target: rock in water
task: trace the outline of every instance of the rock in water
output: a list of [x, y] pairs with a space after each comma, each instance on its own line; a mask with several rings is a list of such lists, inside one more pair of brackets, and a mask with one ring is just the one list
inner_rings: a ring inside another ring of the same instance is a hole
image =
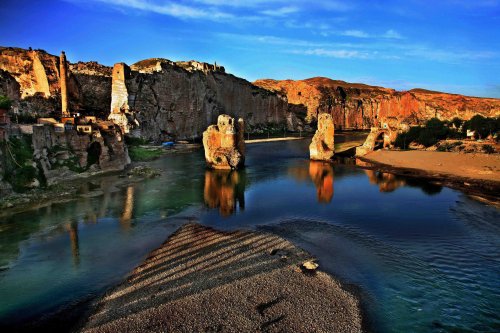
[[235, 124], [235, 119], [227, 115], [219, 115], [217, 125], [210, 125], [203, 134], [203, 144], [205, 152], [205, 156], [208, 167], [216, 169], [236, 169], [244, 165], [245, 144], [244, 141], [244, 121], [240, 118], [237, 124]]
[[334, 126], [333, 119], [331, 115], [326, 113], [321, 113], [318, 118], [318, 128], [315, 134], [309, 147], [310, 153], [310, 159], [315, 160], [330, 161], [334, 154]]

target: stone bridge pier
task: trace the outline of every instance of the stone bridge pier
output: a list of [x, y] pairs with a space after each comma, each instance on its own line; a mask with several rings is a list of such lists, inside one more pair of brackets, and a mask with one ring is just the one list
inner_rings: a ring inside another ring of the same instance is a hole
[[356, 156], [363, 156], [367, 154], [372, 151], [381, 149], [386, 148], [391, 148], [393, 143], [399, 133], [388, 128], [372, 127], [370, 132], [367, 138], [362, 146], [356, 148]]

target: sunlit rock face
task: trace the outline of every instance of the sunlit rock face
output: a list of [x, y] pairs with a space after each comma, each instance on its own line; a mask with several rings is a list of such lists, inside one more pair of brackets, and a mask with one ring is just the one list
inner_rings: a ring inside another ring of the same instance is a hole
[[333, 120], [330, 114], [323, 113], [319, 115], [318, 120], [318, 127], [315, 134], [309, 147], [310, 153], [310, 158], [313, 160], [327, 161], [331, 160], [334, 154], [334, 125]]
[[[63, 84], [61, 78], [61, 58], [41, 50], [27, 50], [19, 48], [0, 47], [0, 71], [5, 72], [0, 77], [0, 94], [6, 95], [14, 101], [13, 110], [38, 116], [42, 116], [61, 111], [61, 89]], [[74, 112], [91, 112], [95, 114], [109, 113], [109, 107], [111, 99], [111, 68], [92, 62], [80, 62], [72, 64], [68, 62], [66, 75], [67, 109]], [[17, 87], [10, 84], [10, 77], [16, 81]]]
[[137, 131], [143, 137], [151, 141], [182, 140], [188, 140], [201, 137], [202, 133], [210, 124], [214, 124], [220, 114], [228, 114], [235, 118], [244, 118], [247, 126], [269, 123], [280, 124], [285, 123], [288, 112], [286, 99], [277, 94], [255, 86], [244, 80], [224, 72], [220, 66], [215, 67], [195, 62], [185, 63], [175, 63], [165, 59], [146, 59], [130, 66], [131, 71], [126, 80], [126, 86], [128, 93], [128, 107], [137, 120]]
[[203, 143], [205, 154], [206, 163], [209, 168], [218, 169], [236, 169], [243, 166], [245, 161], [244, 122], [240, 117], [236, 125], [235, 119], [227, 115], [220, 115], [217, 121], [217, 125], [210, 125], [203, 134]]
[[224, 216], [228, 216], [236, 212], [237, 209], [244, 210], [244, 199], [245, 183], [244, 174], [238, 171], [216, 170], [208, 170], [205, 172], [204, 193], [204, 199], [205, 203], [208, 207], [213, 209], [218, 208], [221, 215]]
[[257, 80], [254, 84], [266, 89], [286, 94], [288, 102], [292, 105], [301, 105], [307, 108], [307, 115], [309, 120], [317, 119], [318, 115], [325, 111], [332, 114], [336, 128], [349, 128], [368, 129], [374, 126], [379, 127], [382, 119], [395, 116], [399, 121], [405, 121], [410, 125], [423, 123], [430, 118], [437, 117], [443, 120], [450, 120], [454, 117], [469, 119], [476, 114], [492, 117], [500, 115], [500, 99], [488, 98], [480, 98], [416, 89], [403, 92], [399, 92], [392, 89], [355, 83], [351, 83], [319, 77], [296, 81], [290, 80]]
[[[289, 130], [295, 130], [300, 123], [293, 111], [289, 109], [286, 97], [256, 86], [245, 80], [226, 73], [222, 66], [194, 61], [184, 62], [173, 62], [166, 59], [153, 58], [144, 60], [128, 66], [122, 62], [112, 67], [104, 66], [94, 62], [67, 63], [67, 111], [99, 116], [104, 119], [111, 115], [110, 119], [119, 124], [125, 132], [134, 130], [134, 134], [155, 142], [199, 138], [208, 125], [215, 123], [219, 114], [228, 114], [237, 118], [244, 118], [248, 126], [272, 123], [282, 125], [286, 124]], [[17, 48], [0, 47], [0, 94], [9, 96], [15, 102], [13, 109], [36, 116], [44, 116], [61, 111], [61, 90], [60, 57], [49, 54], [42, 50], [28, 50]]]

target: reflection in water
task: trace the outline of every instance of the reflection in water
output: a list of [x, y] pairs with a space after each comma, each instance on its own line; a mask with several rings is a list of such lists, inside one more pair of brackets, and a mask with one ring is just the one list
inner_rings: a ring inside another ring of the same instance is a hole
[[120, 220], [120, 223], [124, 230], [129, 230], [131, 226], [131, 220], [133, 215], [134, 197], [134, 188], [133, 186], [129, 186], [126, 191], [126, 193], [123, 210]]
[[244, 210], [245, 173], [242, 171], [212, 170], [208, 170], [205, 172], [204, 193], [204, 200], [206, 205], [210, 208], [219, 208], [220, 214], [223, 216], [228, 216], [234, 213], [238, 204], [240, 210]]
[[364, 170], [371, 184], [378, 185], [380, 192], [392, 192], [398, 188], [406, 185], [405, 179], [400, 178], [393, 174], [378, 172], [374, 170]]
[[73, 259], [75, 266], [78, 266], [80, 262], [79, 237], [78, 239], [78, 222], [74, 220], [70, 223], [66, 224], [65, 227], [68, 230], [70, 238], [71, 243], [71, 247]]
[[[109, 287], [120, 281], [185, 221], [195, 218], [207, 225], [227, 230], [266, 227], [292, 240], [318, 258], [327, 272], [333, 273], [349, 283], [359, 285], [366, 294], [368, 314], [382, 332], [477, 331], [498, 331], [498, 270], [500, 259], [498, 243], [500, 232], [498, 210], [470, 200], [458, 192], [416, 178], [394, 178], [349, 166], [334, 164], [334, 174], [328, 166], [311, 164], [306, 158], [309, 143], [305, 140], [250, 145], [248, 148], [246, 170], [238, 172], [204, 171], [203, 151], [170, 155], [151, 163], [162, 170], [161, 177], [136, 183], [129, 189], [130, 181], [114, 175], [90, 180], [72, 201], [55, 203], [49, 206], [0, 218], [0, 332], [11, 332], [17, 329], [4, 329], [3, 325], [20, 325], [36, 318], [46, 317], [56, 309], [69, 309], [64, 316], [78, 314], [70, 306], [90, 297], [98, 297]], [[382, 182], [384, 190], [402, 185], [401, 179], [407, 184], [388, 196], [376, 190]], [[234, 213], [238, 204], [242, 209], [246, 200], [245, 212], [222, 219], [221, 215]], [[335, 205], [318, 204], [316, 194], [322, 203], [333, 199], [333, 181], [335, 181]], [[130, 230], [124, 233], [121, 221], [129, 222]], [[214, 210], [200, 209], [204, 204]], [[244, 189], [251, 189], [244, 199]]]
[[317, 161], [310, 161], [309, 168], [309, 175], [317, 190], [317, 198], [319, 203], [328, 203], [332, 200], [334, 193], [334, 175], [333, 166], [328, 163]]

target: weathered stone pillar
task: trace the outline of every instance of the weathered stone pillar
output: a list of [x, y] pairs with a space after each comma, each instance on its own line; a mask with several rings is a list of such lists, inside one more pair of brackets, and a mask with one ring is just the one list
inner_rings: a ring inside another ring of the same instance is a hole
[[128, 120], [125, 114], [129, 112], [128, 97], [129, 97], [128, 92], [126, 85], [126, 79], [130, 72], [130, 68], [124, 63], [116, 63], [113, 68], [112, 77], [112, 91], [111, 112], [108, 119], [112, 121], [121, 127], [124, 133], [128, 133], [129, 131]]
[[218, 118], [217, 125], [210, 125], [203, 134], [203, 143], [205, 152], [205, 156], [208, 167], [216, 169], [236, 169], [244, 165], [245, 144], [244, 143], [244, 123], [242, 119], [238, 119], [238, 124], [235, 124], [235, 119], [227, 115], [220, 115]]
[[310, 159], [314, 160], [318, 160], [327, 161], [331, 160], [334, 154], [334, 126], [333, 119], [331, 115], [327, 113], [323, 113], [318, 116], [318, 128], [316, 131], [311, 143], [309, 147], [310, 153]]
[[69, 117], [70, 115], [68, 109], [68, 105], [67, 82], [67, 63], [65, 53], [66, 52], [62, 51], [60, 57], [60, 75], [61, 97], [61, 116], [64, 117]]

